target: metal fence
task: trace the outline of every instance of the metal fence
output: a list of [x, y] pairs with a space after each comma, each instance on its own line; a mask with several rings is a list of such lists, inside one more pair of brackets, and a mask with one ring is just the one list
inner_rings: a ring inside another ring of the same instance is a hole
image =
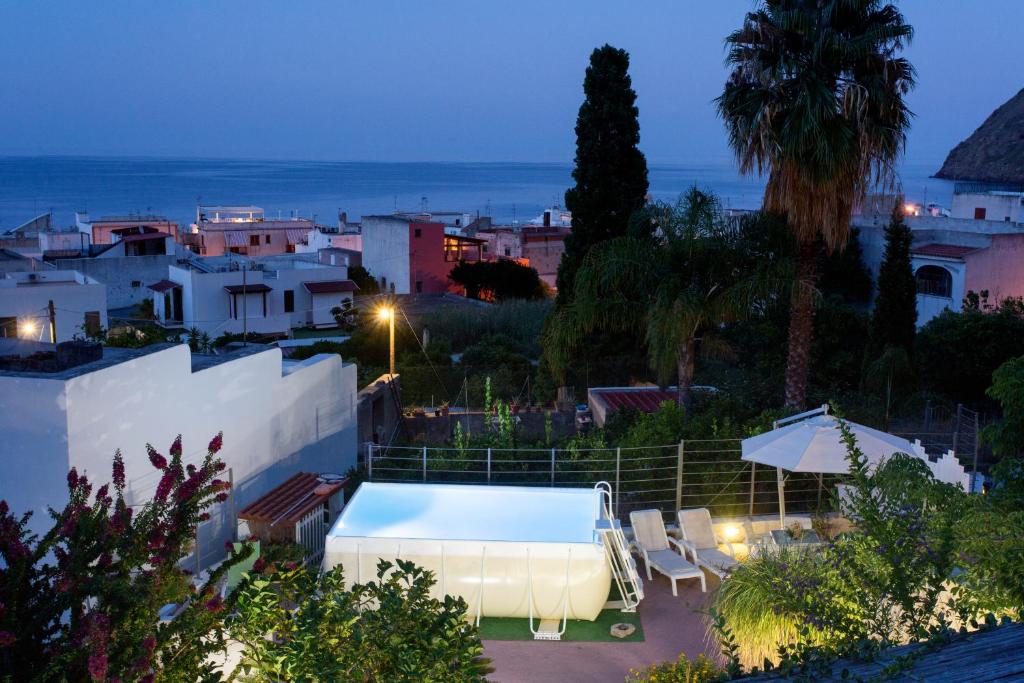
[[[602, 480], [612, 484], [617, 514], [624, 519], [632, 510], [656, 508], [670, 520], [680, 508], [706, 507], [716, 518], [771, 514], [778, 511], [778, 488], [775, 468], [757, 467], [741, 459], [740, 440], [689, 440], [665, 446], [586, 449], [541, 448], [447, 448], [367, 445], [367, 479], [378, 482], [412, 482], [571, 487], [589, 487]], [[788, 513], [811, 513], [831, 509], [831, 492], [840, 479], [834, 475], [787, 473], [786, 508]]]

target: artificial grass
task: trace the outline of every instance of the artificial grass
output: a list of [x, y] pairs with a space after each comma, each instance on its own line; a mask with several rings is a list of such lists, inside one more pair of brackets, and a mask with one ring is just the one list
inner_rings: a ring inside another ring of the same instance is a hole
[[[627, 613], [614, 609], [604, 609], [595, 621], [569, 620], [562, 641], [575, 642], [643, 642], [644, 636], [639, 613]], [[481, 617], [479, 632], [482, 640], [533, 640], [529, 625], [529, 619], [516, 618]], [[628, 623], [636, 626], [636, 632], [625, 638], [616, 638], [610, 635], [611, 626], [617, 623]], [[535, 629], [540, 623], [535, 618], [534, 623]]]

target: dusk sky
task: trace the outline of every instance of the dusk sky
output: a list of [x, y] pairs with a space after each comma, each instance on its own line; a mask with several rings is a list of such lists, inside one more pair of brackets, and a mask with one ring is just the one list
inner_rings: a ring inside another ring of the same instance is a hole
[[[640, 112], [642, 147], [652, 163], [728, 161], [724, 132], [711, 104], [725, 78], [723, 38], [753, 5], [751, 0], [719, 0], [628, 3], [564, 0], [376, 2], [84, 2], [6, 2], [1, 5], [0, 154], [140, 155], [344, 160], [571, 161], [583, 73], [592, 48], [606, 42], [629, 50]], [[919, 84], [909, 101], [917, 115], [906, 152], [910, 161], [938, 162], [994, 109], [1024, 86], [1018, 74], [1024, 59], [1024, 0], [907, 0], [900, 4], [917, 35], [907, 54], [919, 71]]]

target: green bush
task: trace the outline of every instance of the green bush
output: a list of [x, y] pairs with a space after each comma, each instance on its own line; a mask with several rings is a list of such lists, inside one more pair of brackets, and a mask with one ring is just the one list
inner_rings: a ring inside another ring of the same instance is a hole
[[422, 316], [419, 322], [430, 330], [431, 335], [449, 340], [454, 351], [460, 352], [487, 335], [503, 334], [515, 340], [523, 354], [536, 359], [540, 354], [539, 340], [545, 319], [552, 306], [551, 300], [535, 301], [508, 301], [488, 306], [455, 308], [438, 311]]
[[724, 669], [702, 654], [690, 661], [684, 654], [680, 654], [677, 660], [653, 665], [641, 670], [632, 669], [626, 678], [626, 683], [708, 683], [727, 680]]
[[236, 611], [228, 620], [228, 629], [243, 648], [240, 668], [244, 678], [256, 681], [372, 681], [460, 683], [483, 681], [490, 670], [476, 628], [465, 620], [467, 605], [463, 599], [446, 596], [439, 600], [429, 596], [435, 582], [431, 572], [399, 559], [396, 565], [382, 560], [378, 565], [376, 581], [347, 586], [340, 566], [321, 575], [318, 570], [286, 565], [270, 576], [253, 576], [236, 591]]

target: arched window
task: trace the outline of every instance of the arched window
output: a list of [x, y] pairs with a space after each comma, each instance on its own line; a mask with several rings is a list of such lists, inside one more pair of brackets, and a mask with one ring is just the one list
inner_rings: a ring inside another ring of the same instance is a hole
[[918, 269], [915, 276], [917, 285], [917, 293], [948, 298], [952, 297], [952, 277], [949, 271], [942, 267], [933, 265], [925, 265]]

